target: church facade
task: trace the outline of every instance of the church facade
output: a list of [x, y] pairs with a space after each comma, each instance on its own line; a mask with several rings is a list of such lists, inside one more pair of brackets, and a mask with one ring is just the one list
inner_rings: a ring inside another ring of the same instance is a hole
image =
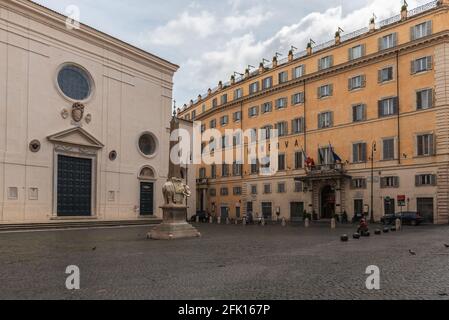
[[169, 126], [171, 111], [173, 76], [178, 66], [82, 24], [75, 27], [68, 23], [67, 17], [26, 0], [0, 1], [0, 224], [92, 219], [112, 221], [162, 217], [163, 196], [161, 190], [167, 178], [169, 158]]

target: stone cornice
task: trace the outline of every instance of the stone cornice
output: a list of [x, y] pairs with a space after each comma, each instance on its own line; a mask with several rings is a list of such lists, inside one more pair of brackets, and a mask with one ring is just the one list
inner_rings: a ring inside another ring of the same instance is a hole
[[24, 16], [44, 25], [46, 25], [59, 31], [93, 44], [99, 46], [103, 47], [110, 51], [134, 61], [165, 73], [171, 75], [179, 69], [179, 66], [136, 47], [107, 34], [81, 23], [79, 30], [68, 30], [65, 25], [67, 17], [59, 13], [28, 0], [10, 0], [5, 2], [1, 2], [0, 6], [7, 10], [11, 10], [17, 14]]
[[[238, 100], [232, 101], [226, 104], [209, 110], [201, 114], [196, 116], [196, 120], [201, 120], [210, 116], [216, 113], [220, 113], [226, 109], [238, 106], [260, 98], [264, 96], [271, 95], [278, 92], [296, 87], [299, 85], [309, 84], [327, 78], [359, 67], [377, 63], [395, 56], [397, 53], [402, 54], [409, 53], [421, 48], [449, 41], [449, 31], [444, 31], [428, 37], [403, 44], [394, 48], [369, 55], [354, 61], [350, 61], [333, 67], [328, 69], [309, 74], [299, 79], [291, 80], [287, 82], [251, 95], [246, 96]], [[192, 107], [181, 112], [182, 115], [189, 111]]]

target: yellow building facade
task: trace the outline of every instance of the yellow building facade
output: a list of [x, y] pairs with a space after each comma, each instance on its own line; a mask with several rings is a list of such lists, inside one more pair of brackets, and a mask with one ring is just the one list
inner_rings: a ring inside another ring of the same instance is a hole
[[[219, 217], [241, 218], [246, 214], [291, 220], [301, 220], [306, 213], [319, 220], [346, 214], [350, 219], [357, 214], [372, 212], [376, 221], [388, 213], [404, 211], [419, 212], [429, 223], [449, 224], [449, 0], [435, 1], [414, 10], [404, 10], [396, 17], [380, 22], [370, 21], [369, 27], [350, 34], [336, 34], [333, 42], [318, 46], [311, 43], [303, 53], [290, 52], [287, 59], [281, 60], [274, 57], [271, 66], [261, 64], [258, 70], [246, 70], [245, 74], [217, 87], [178, 111], [179, 117], [200, 122], [203, 130], [215, 128], [223, 134], [229, 129], [256, 130], [267, 128], [277, 130], [279, 137], [279, 169], [274, 176], [261, 176], [258, 164], [246, 158], [241, 166], [236, 164], [197, 165], [197, 211]], [[217, 148], [232, 148], [233, 137], [229, 137], [225, 146], [215, 141]], [[244, 145], [246, 155], [251, 144], [249, 139], [239, 138]]]

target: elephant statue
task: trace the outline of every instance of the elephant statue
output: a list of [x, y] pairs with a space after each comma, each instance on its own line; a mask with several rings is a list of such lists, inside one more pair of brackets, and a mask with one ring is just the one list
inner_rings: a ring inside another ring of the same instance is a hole
[[176, 178], [172, 178], [164, 184], [163, 189], [163, 193], [166, 205], [172, 205], [170, 204], [179, 205], [184, 205], [186, 198], [191, 197], [191, 192], [190, 187], [184, 184], [182, 179]]

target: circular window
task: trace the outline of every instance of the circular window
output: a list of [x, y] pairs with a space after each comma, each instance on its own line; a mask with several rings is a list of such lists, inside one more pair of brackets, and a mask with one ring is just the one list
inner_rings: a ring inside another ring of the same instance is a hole
[[91, 92], [91, 79], [88, 73], [84, 70], [77, 66], [73, 65], [66, 65], [61, 68], [58, 74], [57, 80], [59, 88], [65, 96], [73, 100], [80, 101], [84, 101], [90, 96]]
[[157, 149], [157, 143], [155, 138], [152, 134], [148, 133], [145, 133], [140, 136], [138, 143], [139, 148], [140, 152], [144, 154], [146, 156], [151, 156], [155, 154]]
[[116, 160], [118, 155], [116, 151], [114, 151], [116, 150], [112, 151], [109, 153], [109, 157], [110, 161], [114, 161]]
[[34, 140], [30, 142], [29, 147], [31, 152], [35, 153], [40, 151], [41, 145], [40, 141], [36, 140]]

